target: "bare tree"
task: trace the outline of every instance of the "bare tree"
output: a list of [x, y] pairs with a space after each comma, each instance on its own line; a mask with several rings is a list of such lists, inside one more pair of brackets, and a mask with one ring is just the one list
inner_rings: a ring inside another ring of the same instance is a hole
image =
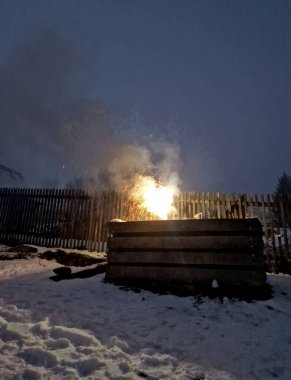
[[15, 179], [24, 179], [21, 173], [18, 172], [4, 165], [0, 164], [0, 172], [3, 172], [9, 175], [10, 178]]

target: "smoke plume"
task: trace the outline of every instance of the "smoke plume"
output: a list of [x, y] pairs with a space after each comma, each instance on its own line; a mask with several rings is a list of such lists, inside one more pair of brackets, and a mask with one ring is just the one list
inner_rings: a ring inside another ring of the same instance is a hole
[[165, 142], [158, 142], [154, 143], [151, 143], [149, 147], [133, 144], [119, 146], [115, 152], [114, 156], [108, 165], [108, 172], [113, 186], [116, 190], [121, 191], [129, 190], [135, 186], [140, 177], [153, 177], [157, 183], [166, 186], [172, 186], [175, 190], [175, 194], [179, 194], [179, 189], [180, 181], [178, 172], [180, 163], [179, 149], [175, 145]]
[[109, 151], [110, 141], [112, 137], [110, 130], [109, 114], [106, 108], [99, 99], [92, 101], [87, 95], [90, 89], [84, 90], [79, 84], [80, 80], [78, 76], [84, 69], [78, 59], [78, 47], [54, 32], [47, 30], [35, 33], [34, 37], [28, 36], [26, 42], [19, 44], [12, 49], [2, 61], [0, 65], [0, 90], [1, 164], [8, 167], [12, 167], [22, 173], [24, 179], [5, 176], [0, 176], [0, 186], [45, 186], [49, 187], [64, 186], [67, 182], [85, 175], [96, 175], [95, 168], [100, 166]]
[[1, 165], [14, 169], [22, 174], [23, 178], [4, 175], [0, 176], [0, 186], [31, 187], [71, 187], [92, 190], [111, 187], [118, 191], [133, 187], [140, 176], [150, 176], [164, 185], [171, 185], [178, 193], [179, 183], [178, 169], [180, 160], [178, 147], [161, 140], [144, 144], [119, 144], [120, 140], [114, 132], [119, 130], [120, 126], [113, 126], [109, 108], [98, 98], [88, 96], [90, 88], [80, 84], [84, 67], [77, 46], [49, 29], [36, 32], [34, 36], [28, 36], [26, 41], [10, 50], [0, 64], [0, 89]]

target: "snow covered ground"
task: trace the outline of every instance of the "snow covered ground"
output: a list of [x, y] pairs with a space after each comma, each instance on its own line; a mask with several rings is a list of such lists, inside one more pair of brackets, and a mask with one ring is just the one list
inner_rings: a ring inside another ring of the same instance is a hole
[[[291, 379], [291, 277], [284, 275], [269, 275], [268, 280], [273, 287], [274, 299], [249, 303], [237, 300], [184, 297], [152, 294], [146, 291], [134, 292], [103, 282], [104, 273], [89, 278], [66, 280], [55, 282], [49, 278], [55, 274], [51, 270], [61, 266], [55, 262], [34, 257], [27, 260], [0, 261], [0, 379], [197, 379]], [[85, 268], [74, 268], [75, 272]]]

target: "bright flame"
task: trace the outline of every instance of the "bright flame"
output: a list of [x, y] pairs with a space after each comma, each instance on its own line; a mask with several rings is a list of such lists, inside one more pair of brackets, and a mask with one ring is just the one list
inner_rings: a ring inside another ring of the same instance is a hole
[[141, 176], [136, 184], [134, 192], [134, 196], [141, 200], [141, 206], [148, 210], [151, 213], [156, 215], [161, 219], [167, 219], [169, 214], [175, 210], [173, 204], [175, 192], [175, 188], [170, 186], [164, 186], [156, 182], [154, 178], [149, 176], [145, 177]]

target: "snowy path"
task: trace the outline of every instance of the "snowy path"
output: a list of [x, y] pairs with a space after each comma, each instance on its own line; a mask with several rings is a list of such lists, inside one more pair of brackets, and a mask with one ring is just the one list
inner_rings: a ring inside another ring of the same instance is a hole
[[104, 274], [89, 278], [54, 282], [48, 278], [53, 275], [52, 269], [61, 265], [37, 258], [28, 260], [0, 261], [0, 379], [181, 379], [291, 379], [291, 276], [269, 275], [269, 280], [274, 288], [274, 299], [249, 303], [238, 301], [198, 300], [191, 297], [161, 296], [144, 291], [137, 293], [120, 289], [111, 284], [103, 283]]

